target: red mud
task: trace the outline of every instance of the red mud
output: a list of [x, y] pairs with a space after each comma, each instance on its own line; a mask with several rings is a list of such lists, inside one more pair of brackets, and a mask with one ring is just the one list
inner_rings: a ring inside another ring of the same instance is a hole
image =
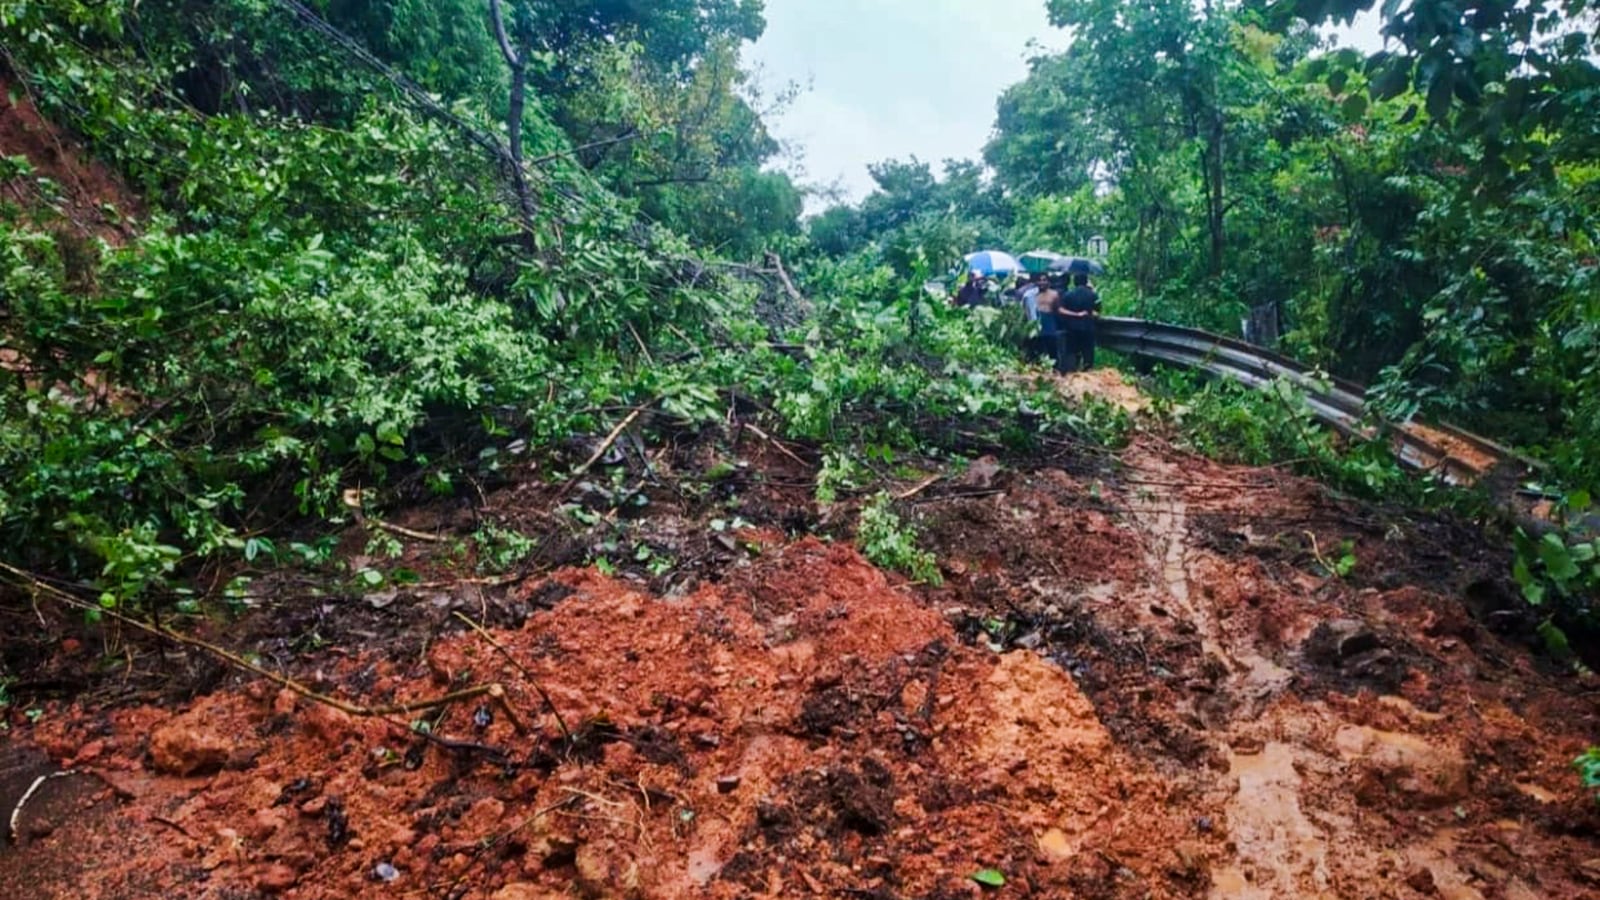
[[[434, 734], [510, 750], [512, 764], [430, 746], [412, 771], [404, 758], [423, 744], [382, 720], [357, 718], [260, 686], [206, 698], [179, 714], [138, 708], [109, 714], [91, 760], [133, 799], [82, 829], [65, 826], [25, 854], [95, 863], [54, 882], [54, 896], [136, 897], [192, 885], [195, 897], [284, 892], [299, 898], [376, 897], [461, 881], [469, 896], [561, 896], [573, 884], [589, 896], [774, 897], [852, 890], [913, 897], [966, 896], [966, 875], [996, 866], [1022, 889], [1065, 895], [1077, 884], [1141, 883], [1160, 894], [1186, 893], [1168, 870], [1170, 850], [1194, 830], [1164, 778], [1119, 751], [1070, 677], [1031, 653], [999, 656], [961, 646], [948, 625], [848, 550], [807, 540], [783, 550], [745, 577], [752, 590], [704, 590], [679, 602], [654, 599], [588, 572], [559, 576], [575, 594], [521, 631], [495, 634], [516, 664], [473, 633], [444, 640], [406, 672], [353, 659], [336, 662], [335, 681], [360, 672], [376, 701], [404, 701], [494, 680], [529, 719], [539, 707], [534, 678], [548, 691], [581, 746], [562, 751], [517, 734], [503, 714], [479, 731], [469, 703], [449, 711]], [[58, 758], [82, 757], [84, 720], [59, 715], [32, 735]], [[0, 880], [4, 896], [40, 895], [27, 864]], [[377, 881], [372, 872], [386, 862], [400, 874], [392, 885]], [[1194, 843], [1196, 859], [1218, 850]]]
[[[1425, 898], [1583, 898], [1600, 892], [1600, 815], [1568, 764], [1600, 731], [1600, 706], [1591, 687], [1540, 663], [1497, 597], [1506, 561], [1451, 522], [1389, 519], [1278, 471], [1220, 466], [1143, 437], [1114, 461], [1062, 456], [1016, 468], [992, 460], [901, 505], [946, 570], [942, 588], [912, 587], [873, 568], [847, 547], [747, 530], [720, 569], [661, 593], [576, 568], [518, 584], [484, 610], [524, 610], [487, 636], [435, 624], [425, 650], [395, 653], [385, 640], [310, 654], [296, 670], [311, 688], [364, 705], [397, 704], [493, 683], [505, 688], [506, 708], [480, 696], [388, 719], [352, 717], [260, 681], [226, 687], [183, 708], [49, 708], [35, 727], [12, 716], [14, 749], [40, 746], [59, 764], [97, 773], [113, 786], [80, 800], [84, 811], [25, 828], [24, 847], [0, 850], [0, 896], [113, 898], [587, 897], [714, 898], [835, 896], [943, 900], [986, 893], [969, 876], [992, 867], [1008, 879], [995, 897]], [[701, 535], [708, 510], [669, 514], [672, 534]], [[1356, 567], [1343, 579], [1330, 570], [1347, 553]], [[411, 720], [428, 722], [434, 741], [410, 733]], [[690, 559], [699, 536], [671, 549]]]
[[20, 156], [26, 159], [37, 177], [45, 177], [55, 184], [54, 192], [43, 194], [29, 177], [0, 180], [0, 204], [18, 204], [44, 224], [58, 224], [63, 232], [78, 238], [101, 238], [113, 244], [121, 244], [132, 236], [130, 217], [142, 216], [143, 204], [105, 166], [93, 160], [74, 139], [44, 120], [16, 83], [0, 75], [0, 156]]
[[1414, 422], [1401, 426], [1404, 430], [1426, 441], [1443, 452], [1448, 460], [1465, 467], [1480, 476], [1486, 474], [1502, 461], [1498, 457], [1488, 454], [1469, 443], [1449, 433]]

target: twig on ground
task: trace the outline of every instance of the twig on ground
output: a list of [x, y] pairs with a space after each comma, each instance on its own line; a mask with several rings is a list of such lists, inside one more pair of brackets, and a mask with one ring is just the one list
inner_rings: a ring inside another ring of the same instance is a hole
[[19, 822], [24, 808], [35, 793], [47, 782], [55, 778], [71, 776], [78, 773], [72, 770], [65, 770], [38, 776], [14, 806], [9, 818], [9, 833], [11, 844], [20, 844]]
[[940, 473], [929, 477], [910, 489], [898, 494], [895, 499], [901, 501], [909, 500], [921, 493], [941, 480], [944, 476]]
[[[572, 739], [571, 733], [553, 700], [530, 670], [514, 657], [505, 646], [498, 641], [481, 625], [457, 610], [454, 615], [499, 652], [527, 681], [551, 712], [555, 719], [564, 739], [570, 743]], [[503, 706], [509, 713], [509, 701], [504, 699], [504, 692], [502, 687], [500, 691]], [[525, 727], [517, 727], [520, 733], [527, 734]], [[513, 724], [518, 725], [517, 721], [513, 718]]]
[[634, 325], [630, 322], [626, 325], [629, 331], [646, 360], [653, 368], [656, 365], [653, 356]]
[[486, 684], [418, 701], [374, 707], [358, 705], [317, 692], [293, 679], [267, 669], [231, 651], [200, 639], [181, 634], [167, 627], [148, 623], [114, 610], [107, 610], [46, 583], [29, 573], [0, 561], [0, 570], [26, 583], [31, 590], [41, 593], [79, 611], [91, 611], [136, 630], [186, 646], [204, 651], [238, 668], [260, 676], [300, 696], [356, 717], [379, 718], [430, 709], [489, 694], [496, 685]]
[[568, 796], [561, 801], [539, 808], [506, 831], [482, 841], [463, 873], [451, 882], [437, 882], [416, 893], [425, 891], [430, 893], [441, 888], [458, 886], [466, 880], [467, 876], [489, 851], [504, 842], [550, 813], [581, 802], [581, 797]]
[[433, 589], [460, 586], [472, 586], [499, 587], [525, 580], [528, 576], [519, 573], [491, 577], [471, 578], [416, 583], [400, 586], [408, 590]]
[[595, 465], [617, 441], [626, 430], [643, 414], [650, 404], [635, 407], [608, 435], [607, 435], [589, 458], [573, 472], [556, 496], [557, 499], [565, 495], [577, 481]]
[[935, 502], [980, 498], [1003, 495], [1008, 492], [1003, 489], [989, 489], [945, 494], [936, 497], [922, 498], [917, 501], [930, 503]]
[[429, 543], [440, 543], [447, 539], [441, 536], [424, 533], [378, 519], [369, 519], [373, 524], [382, 529], [398, 535]]
[[741, 423], [743, 427], [749, 430], [759, 438], [768, 442], [787, 457], [804, 467], [810, 468], [810, 464], [789, 449], [769, 434], [757, 426], [751, 423]]
[[172, 829], [191, 841], [199, 841], [182, 824], [172, 819], [162, 816], [151, 816], [150, 821], [154, 822]]

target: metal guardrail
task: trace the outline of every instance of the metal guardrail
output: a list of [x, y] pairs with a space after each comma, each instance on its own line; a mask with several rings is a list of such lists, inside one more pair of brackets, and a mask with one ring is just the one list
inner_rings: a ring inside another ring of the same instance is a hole
[[[1259, 389], [1281, 378], [1303, 391], [1310, 409], [1319, 419], [1347, 435], [1372, 440], [1386, 432], [1397, 458], [1408, 466], [1437, 472], [1452, 483], [1471, 484], [1492, 472], [1509, 467], [1517, 482], [1536, 471], [1539, 464], [1483, 437], [1446, 425], [1432, 425], [1427, 428], [1447, 441], [1434, 440], [1413, 426], [1391, 424], [1386, 428], [1376, 427], [1366, 411], [1365, 387], [1321, 373], [1277, 353], [1239, 340], [1189, 328], [1136, 319], [1108, 317], [1098, 320], [1097, 342], [1107, 349], [1200, 370]], [[1470, 448], [1472, 459], [1446, 445], [1446, 441]]]

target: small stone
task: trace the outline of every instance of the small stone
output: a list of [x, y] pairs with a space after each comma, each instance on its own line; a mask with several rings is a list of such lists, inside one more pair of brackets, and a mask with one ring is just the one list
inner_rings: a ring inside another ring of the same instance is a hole
[[1424, 866], [1420, 866], [1406, 876], [1406, 884], [1413, 890], [1425, 895], [1434, 895], [1437, 890], [1433, 873], [1430, 869]]
[[188, 723], [175, 722], [155, 731], [151, 739], [150, 748], [151, 763], [157, 772], [185, 777], [216, 772], [226, 764], [233, 748], [231, 743], [220, 735]]
[[1320, 664], [1336, 666], [1362, 654], [1381, 649], [1381, 640], [1363, 621], [1349, 619], [1320, 622], [1305, 642], [1303, 650], [1308, 658]]
[[741, 782], [740, 776], [736, 775], [720, 776], [716, 781], [716, 787], [719, 793], [724, 794], [730, 793], [738, 788]]
[[391, 863], [384, 861], [378, 863], [374, 868], [372, 874], [374, 880], [384, 883], [391, 883], [399, 878], [399, 872]]
[[1074, 852], [1067, 835], [1060, 829], [1053, 828], [1044, 833], [1038, 840], [1038, 845], [1041, 856], [1046, 860], [1052, 862], [1060, 862], [1072, 859]]
[[1015, 645], [1021, 648], [1032, 651], [1036, 651], [1044, 644], [1044, 637], [1042, 633], [1038, 631], [1033, 631], [1015, 640]]
[[245, 833], [252, 842], [263, 843], [283, 828], [286, 823], [286, 818], [282, 810], [269, 808], [257, 811], [252, 818]]
[[1195, 824], [1196, 828], [1200, 833], [1207, 834], [1211, 833], [1214, 829], [1214, 820], [1209, 816], [1200, 816], [1195, 819]]
[[506, 808], [503, 802], [493, 797], [486, 797], [474, 803], [462, 817], [459, 824], [462, 834], [471, 839], [478, 839], [494, 833], [505, 815]]
[[272, 864], [261, 870], [256, 876], [256, 888], [262, 892], [269, 894], [277, 894], [285, 892], [294, 886], [298, 880], [298, 874], [291, 867], [281, 864]]
[[1586, 860], [1579, 865], [1579, 871], [1582, 876], [1589, 881], [1596, 884], [1600, 884], [1600, 856]]
[[355, 733], [355, 720], [349, 714], [322, 703], [314, 703], [302, 714], [301, 725], [306, 733], [330, 745], [340, 744]]
[[1265, 746], [1264, 742], [1258, 738], [1242, 736], [1234, 739], [1230, 744], [1231, 748], [1236, 755], [1243, 756], [1253, 756], [1261, 754], [1264, 750]]
[[533, 885], [525, 883], [512, 883], [504, 886], [492, 896], [492, 900], [547, 900], [554, 895]]
[[296, 708], [299, 696], [287, 689], [282, 689], [274, 698], [272, 709], [273, 714], [279, 716], [289, 716], [293, 714]]
[[319, 796], [306, 801], [299, 806], [299, 811], [304, 815], [311, 817], [317, 817], [322, 815], [326, 808], [328, 802], [326, 796]]

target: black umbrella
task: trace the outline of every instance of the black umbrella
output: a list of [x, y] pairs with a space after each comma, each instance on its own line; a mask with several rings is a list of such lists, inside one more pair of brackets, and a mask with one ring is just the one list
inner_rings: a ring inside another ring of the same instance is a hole
[[1105, 271], [1103, 265], [1096, 261], [1081, 257], [1064, 257], [1051, 263], [1048, 271], [1076, 274], [1103, 275]]

